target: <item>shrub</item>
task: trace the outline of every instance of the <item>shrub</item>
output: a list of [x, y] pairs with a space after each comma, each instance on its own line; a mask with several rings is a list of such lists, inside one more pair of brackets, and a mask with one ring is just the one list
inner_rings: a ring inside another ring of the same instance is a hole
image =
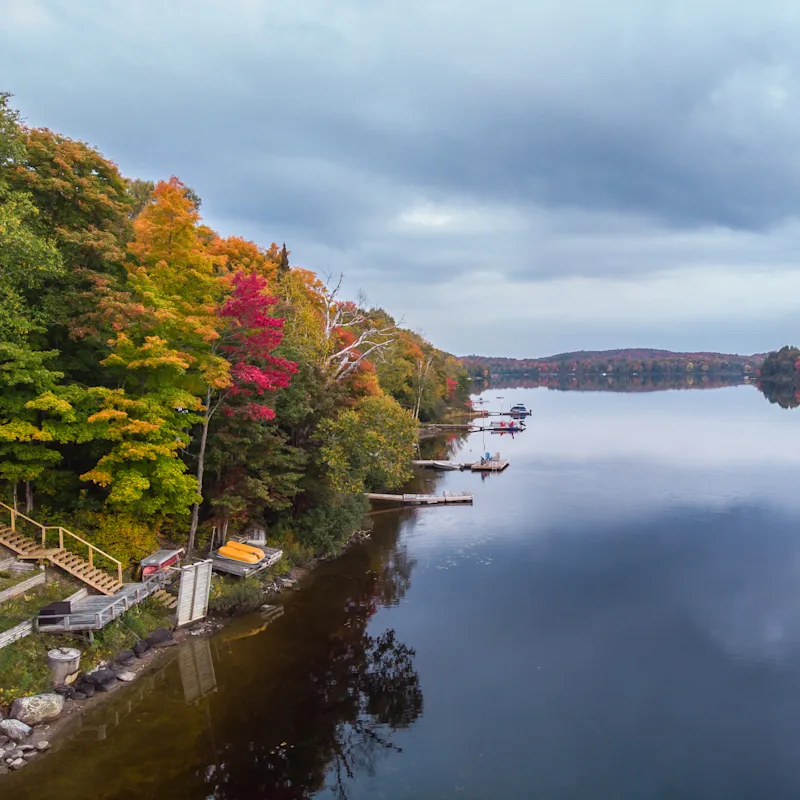
[[245, 613], [255, 610], [262, 604], [264, 595], [262, 586], [257, 578], [251, 577], [246, 579], [226, 578], [215, 578], [212, 584], [211, 594], [209, 600], [209, 610], [216, 613], [230, 615]]

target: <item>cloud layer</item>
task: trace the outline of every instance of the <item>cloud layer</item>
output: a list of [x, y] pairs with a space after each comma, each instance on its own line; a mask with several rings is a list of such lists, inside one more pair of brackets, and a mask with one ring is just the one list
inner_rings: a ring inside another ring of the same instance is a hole
[[175, 172], [202, 194], [206, 218], [224, 232], [242, 232], [263, 242], [287, 239], [297, 262], [315, 269], [344, 270], [349, 282], [453, 351], [535, 356], [562, 348], [639, 345], [758, 352], [796, 338], [800, 172], [798, 81], [800, 9], [795, 3], [770, 0], [743, 9], [715, 0], [618, 0], [612, 5], [592, 2], [449, 0], [259, 2], [255, 0], [81, 4], [27, 0], [0, 0], [0, 74], [28, 120], [95, 143], [132, 175], [156, 178]]

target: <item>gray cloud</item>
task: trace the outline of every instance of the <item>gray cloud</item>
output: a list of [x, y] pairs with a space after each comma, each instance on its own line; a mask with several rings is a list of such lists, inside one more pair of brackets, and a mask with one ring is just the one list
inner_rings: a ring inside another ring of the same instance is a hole
[[[440, 283], [481, 271], [529, 285], [532, 297], [540, 284], [570, 277], [606, 278], [596, 292], [614, 294], [621, 279], [657, 280], [663, 272], [694, 270], [700, 277], [717, 268], [742, 272], [756, 285], [761, 272], [795, 267], [800, 179], [798, 82], [800, 10], [792, 1], [770, 0], [741, 8], [716, 0], [616, 0], [615, 4], [466, 0], [408, 0], [404, 3], [258, 1], [84, 4], [0, 0], [0, 74], [29, 120], [96, 143], [129, 174], [158, 178], [176, 172], [204, 196], [204, 214], [225, 232], [245, 233], [265, 242], [286, 239], [298, 259], [311, 268], [343, 269], [379, 303], [402, 302], [414, 309], [414, 282]], [[423, 328], [449, 312], [445, 295], [421, 321]], [[575, 320], [569, 338], [593, 330]], [[555, 305], [575, 302], [569, 288]], [[669, 319], [651, 323], [669, 333]], [[493, 350], [514, 340], [505, 333]]]

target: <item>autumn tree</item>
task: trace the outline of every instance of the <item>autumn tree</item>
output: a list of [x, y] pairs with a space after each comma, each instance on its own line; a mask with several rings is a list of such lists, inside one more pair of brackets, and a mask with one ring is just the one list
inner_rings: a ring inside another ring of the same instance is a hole
[[[278, 299], [269, 295], [266, 280], [258, 274], [247, 275], [241, 272], [232, 276], [233, 290], [219, 310], [219, 317], [226, 323], [215, 345], [228, 362], [230, 379], [227, 386], [214, 388], [211, 384], [207, 385], [198, 456], [197, 483], [202, 492], [209, 427], [213, 416], [222, 406], [227, 416], [241, 415], [262, 424], [275, 418], [274, 409], [265, 402], [267, 394], [288, 386], [297, 365], [272, 353], [282, 340], [283, 320], [271, 316], [266, 312]], [[193, 505], [188, 551], [191, 555], [199, 519], [199, 501]], [[262, 500], [269, 499], [263, 495], [267, 481], [262, 478], [259, 488]]]

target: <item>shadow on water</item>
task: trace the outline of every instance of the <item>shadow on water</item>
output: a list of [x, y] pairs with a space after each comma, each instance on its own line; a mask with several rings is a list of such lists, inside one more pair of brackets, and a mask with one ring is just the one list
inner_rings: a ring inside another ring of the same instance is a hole
[[398, 604], [410, 587], [415, 562], [398, 542], [399, 521], [404, 514], [379, 515], [372, 540], [347, 552], [342, 558], [321, 565], [300, 591], [286, 598], [283, 615], [266, 628], [260, 614], [241, 619], [212, 639], [196, 638], [181, 644], [167, 664], [75, 722], [75, 734], [48, 757], [3, 781], [3, 791], [18, 799], [51, 797], [88, 798], [200, 797], [230, 800], [246, 798], [304, 798], [327, 786], [338, 798], [347, 798], [347, 782], [360, 773], [370, 773], [382, 755], [399, 751], [392, 734], [413, 724], [423, 712], [423, 696], [411, 646], [399, 640], [394, 630], [369, 631], [370, 620], [379, 608]]

